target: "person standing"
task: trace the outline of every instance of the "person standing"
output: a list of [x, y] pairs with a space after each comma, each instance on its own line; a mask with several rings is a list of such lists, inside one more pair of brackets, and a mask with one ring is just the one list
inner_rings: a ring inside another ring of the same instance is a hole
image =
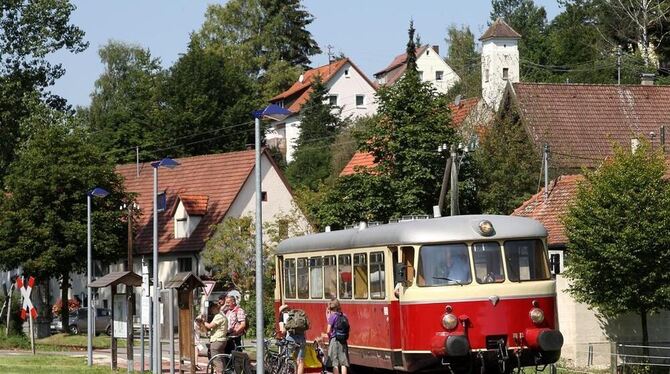
[[239, 306], [239, 302], [232, 291], [227, 294], [225, 299], [225, 303], [227, 311], [226, 315], [228, 322], [228, 341], [225, 349], [225, 353], [230, 353], [238, 347], [242, 347], [242, 336], [245, 332], [247, 327], [246, 324], [246, 312]]
[[329, 339], [328, 356], [330, 358], [334, 374], [347, 374], [349, 366], [348, 347], [347, 343], [349, 332], [349, 325], [348, 318], [342, 312], [339, 300], [334, 299], [329, 302], [327, 317], [327, 334]]
[[279, 329], [281, 333], [285, 334], [285, 339], [297, 345], [296, 364], [297, 362], [297, 374], [304, 374], [304, 362], [306, 341], [305, 332], [309, 327], [309, 323], [306, 318], [306, 314], [301, 310], [290, 310], [287, 304], [283, 304], [279, 309], [280, 316], [279, 321]]
[[[226, 343], [227, 345], [228, 320], [225, 315], [224, 309], [225, 305], [225, 298], [223, 295], [218, 298], [218, 311], [211, 322], [203, 322], [203, 324], [210, 332], [210, 346], [211, 358], [219, 354], [225, 353]], [[213, 362], [216, 373], [223, 373], [225, 365], [222, 355], [221, 357]]]

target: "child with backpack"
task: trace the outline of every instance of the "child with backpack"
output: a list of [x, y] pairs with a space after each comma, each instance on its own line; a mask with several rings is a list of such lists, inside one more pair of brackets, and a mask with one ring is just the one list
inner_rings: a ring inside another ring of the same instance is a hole
[[348, 347], [347, 343], [350, 328], [348, 318], [342, 312], [339, 300], [334, 299], [329, 302], [327, 317], [327, 334], [330, 340], [329, 342], [328, 355], [332, 364], [334, 374], [347, 374], [349, 366], [348, 351]]

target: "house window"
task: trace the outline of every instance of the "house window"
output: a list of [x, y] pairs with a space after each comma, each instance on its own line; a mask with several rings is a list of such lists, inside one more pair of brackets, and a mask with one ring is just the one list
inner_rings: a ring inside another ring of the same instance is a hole
[[508, 68], [503, 68], [502, 77], [503, 75], [503, 80], [508, 80], [509, 70]]
[[279, 101], [275, 104], [282, 108], [284, 108], [284, 100], [280, 100], [282, 101]]
[[435, 80], [438, 81], [442, 81], [443, 79], [443, 73], [445, 72], [441, 71], [436, 71], [435, 74]]
[[550, 269], [552, 274], [557, 275], [561, 274], [561, 257], [559, 253], [550, 253]]
[[363, 95], [356, 95], [356, 106], [359, 107], [363, 107], [365, 104], [365, 96]]
[[418, 71], [418, 73], [420, 80], [423, 80], [423, 71]]
[[192, 270], [192, 258], [190, 257], [185, 257], [183, 258], [178, 258], [178, 272], [191, 272]]
[[329, 105], [333, 106], [337, 106], [337, 95], [328, 95]]
[[188, 237], [188, 221], [186, 217], [182, 217], [184, 218], [177, 218], [175, 221], [175, 238], [184, 238]]
[[261, 194], [261, 201], [266, 202], [267, 202], [267, 191], [262, 191]]
[[157, 194], [157, 208], [158, 212], [162, 212], [165, 211], [167, 205], [167, 201], [166, 192], [164, 191]]
[[346, 78], [350, 78], [349, 69], [345, 69], [344, 72], [345, 79]]
[[485, 82], [489, 82], [489, 69], [485, 69], [484, 75], [485, 81]]

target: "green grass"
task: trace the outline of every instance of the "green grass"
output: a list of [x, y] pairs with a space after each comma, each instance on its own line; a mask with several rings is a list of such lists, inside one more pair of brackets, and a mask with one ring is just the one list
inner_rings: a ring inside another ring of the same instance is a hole
[[81, 373], [112, 373], [111, 369], [106, 366], [99, 366], [87, 367], [85, 357], [73, 357], [51, 354], [23, 355], [6, 355], [0, 356], [0, 373], [6, 374], [13, 373], [22, 374], [29, 373], [33, 374], [60, 373], [74, 374]]
[[[45, 338], [36, 340], [37, 348], [45, 348], [45, 349], [58, 347], [62, 350], [74, 350], [81, 349], [85, 350], [87, 347], [87, 335], [74, 335], [59, 333]], [[111, 337], [104, 335], [94, 337], [93, 342], [93, 349], [106, 349], [111, 348]], [[117, 339], [117, 348], [126, 348], [126, 339]]]

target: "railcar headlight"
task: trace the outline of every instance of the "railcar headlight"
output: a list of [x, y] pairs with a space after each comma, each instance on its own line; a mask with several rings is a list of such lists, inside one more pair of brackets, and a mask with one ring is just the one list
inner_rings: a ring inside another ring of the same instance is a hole
[[537, 325], [541, 324], [544, 320], [544, 313], [542, 309], [536, 307], [531, 309], [529, 314], [530, 318], [535, 325]]
[[448, 330], [452, 330], [456, 328], [458, 324], [458, 319], [454, 314], [448, 313], [442, 317], [442, 324], [444, 328]]
[[487, 220], [483, 220], [479, 222], [479, 229], [482, 235], [485, 236], [490, 236], [493, 234], [494, 230], [493, 226], [491, 222]]

